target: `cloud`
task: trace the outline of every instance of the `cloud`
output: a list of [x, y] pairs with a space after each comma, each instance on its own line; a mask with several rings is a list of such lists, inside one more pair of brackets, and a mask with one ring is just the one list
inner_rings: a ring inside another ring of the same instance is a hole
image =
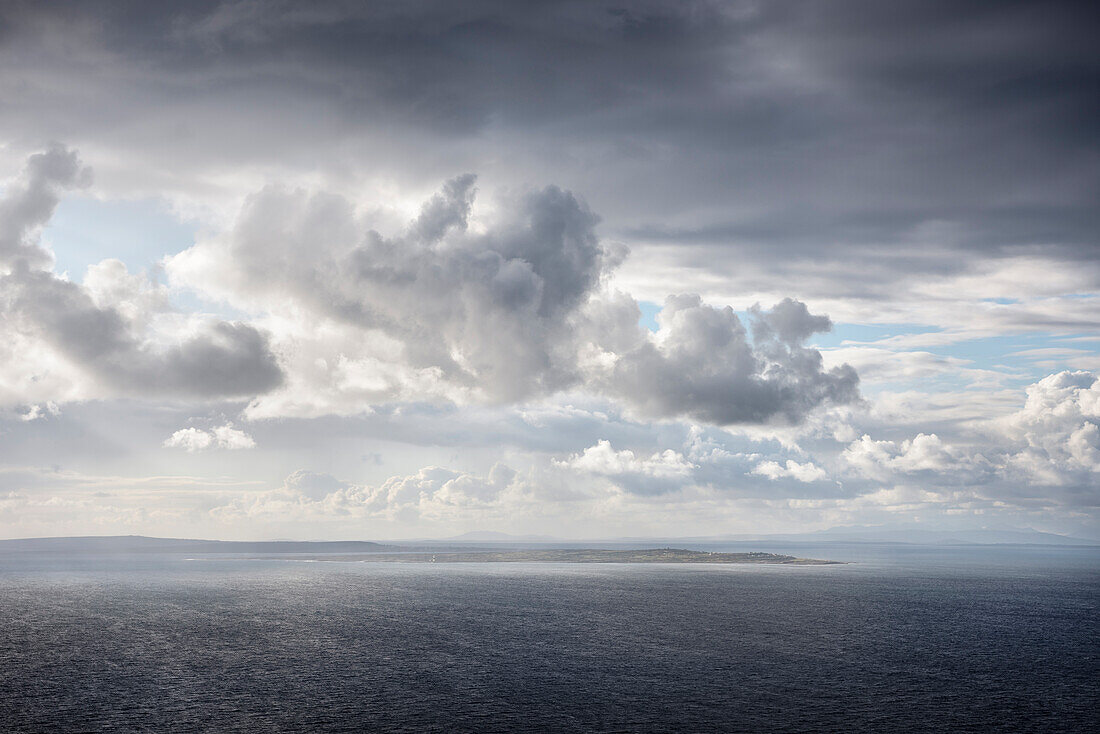
[[787, 298], [770, 310], [754, 309], [752, 343], [733, 311], [704, 305], [697, 296], [671, 296], [659, 317], [662, 328], [655, 336], [638, 325], [638, 304], [628, 295], [607, 290], [606, 282], [627, 251], [601, 243], [594, 230], [599, 219], [575, 195], [552, 186], [499, 200], [492, 216], [480, 216], [474, 228], [474, 177], [462, 176], [448, 181], [399, 235], [387, 237], [369, 228], [350, 201], [338, 195], [268, 188], [249, 199], [232, 230], [168, 259], [166, 268], [174, 283], [189, 285], [240, 308], [262, 312], [288, 374], [284, 388], [258, 398], [248, 408], [249, 418], [360, 412], [389, 401], [434, 400], [489, 404], [523, 401], [573, 388], [613, 397], [646, 416], [686, 416], [713, 423], [798, 422], [820, 405], [858, 400], [858, 375], [847, 365], [825, 370], [819, 353], [803, 344], [812, 333], [830, 328], [829, 318], [810, 314], [804, 304]]
[[84, 288], [47, 272], [22, 269], [0, 278], [0, 306], [8, 315], [16, 331], [49, 347], [55, 355], [112, 393], [169, 397], [246, 397], [272, 389], [281, 382], [282, 375], [269, 348], [266, 335], [248, 324], [197, 318], [176, 333], [177, 343], [162, 345], [133, 329], [133, 324], [115, 307], [99, 308]]
[[934, 434], [919, 434], [903, 441], [877, 440], [866, 434], [846, 447], [839, 458], [848, 474], [882, 484], [904, 484], [916, 481], [942, 487], [972, 487], [972, 496], [1023, 506], [1096, 508], [1100, 503], [1100, 381], [1091, 372], [1062, 372], [1050, 375], [1029, 386], [1024, 407], [1007, 415], [973, 423], [969, 431], [963, 432], [953, 444]]
[[44, 404], [33, 404], [23, 413], [19, 416], [20, 420], [25, 422], [34, 421], [43, 418], [48, 415], [55, 417], [59, 416], [61, 413], [60, 407], [52, 401], [48, 401]]
[[494, 181], [516, 185], [533, 170], [591, 196], [619, 238], [659, 245], [673, 256], [682, 288], [722, 301], [726, 295], [702, 289], [706, 279], [745, 293], [762, 273], [799, 283], [801, 296], [864, 293], [885, 301], [914, 275], [972, 272], [984, 260], [1036, 250], [1087, 269], [1095, 286], [1094, 252], [1096, 172], [1090, 123], [1095, 115], [1094, 10], [1073, 0], [1047, 2], [1043, 11], [1022, 3], [991, 3], [960, 11], [951, 3], [898, 0], [889, 14], [867, 0], [749, 3], [678, 2], [404, 3], [401, 8], [340, 2], [254, 4], [228, 1], [198, 3], [164, 2], [140, 14], [99, 3], [6, 3], [0, 21], [8, 31], [0, 44], [0, 92], [13, 102], [0, 113], [0, 123], [15, 139], [70, 138], [104, 153], [97, 167], [116, 189], [174, 189], [217, 200], [243, 176], [253, 181], [276, 169], [347, 179], [353, 165], [381, 178], [422, 185], [448, 170], [493, 169]]
[[[574, 195], [551, 186], [511, 201], [503, 216], [482, 234], [468, 231], [474, 177], [465, 175], [448, 182], [401, 235], [389, 239], [360, 225], [350, 202], [343, 197], [268, 189], [251, 198], [227, 240], [203, 243], [171, 259], [166, 267], [175, 280], [206, 288], [240, 305], [254, 305], [284, 316], [293, 310], [329, 327], [331, 352], [316, 354], [329, 364], [317, 376], [321, 381], [340, 380], [374, 402], [410, 396], [435, 383], [438, 392], [490, 402], [507, 401], [552, 392], [578, 381], [570, 325], [616, 256], [601, 246], [592, 231], [597, 219]], [[387, 372], [374, 365], [397, 362], [408, 369]]]
[[792, 478], [800, 482], [807, 483], [826, 479], [828, 476], [827, 472], [811, 462], [799, 463], [793, 460], [787, 460], [784, 466], [775, 461], [768, 460], [760, 462], [750, 473], [762, 476], [774, 481], [784, 478]]
[[283, 489], [289, 492], [298, 494], [310, 500], [319, 501], [332, 494], [349, 489], [354, 485], [339, 480], [329, 474], [313, 472], [304, 470], [298, 470], [287, 476], [283, 485]]
[[1098, 488], [1100, 480], [1100, 382], [1094, 374], [1084, 371], [1066, 371], [1051, 375], [1028, 387], [1025, 405], [1021, 410], [996, 422], [998, 426], [1013, 443], [1015, 449], [1009, 456], [1009, 469], [1022, 480], [1051, 485], [1093, 487], [1087, 494], [1094, 500], [1100, 499]]
[[0, 198], [3, 227], [0, 248], [0, 336], [22, 348], [12, 353], [13, 360], [0, 370], [0, 393], [27, 391], [25, 381], [36, 381], [36, 373], [62, 372], [55, 399], [112, 395], [171, 397], [247, 397], [270, 390], [281, 382], [282, 374], [269, 348], [266, 335], [250, 325], [201, 317], [156, 319], [168, 308], [162, 290], [127, 272], [119, 261], [106, 261], [89, 269], [88, 287], [67, 280], [48, 270], [53, 258], [39, 243], [36, 235], [57, 204], [60, 189], [86, 181], [88, 177], [75, 153], [57, 145], [45, 152], [30, 157], [23, 175]]
[[[873, 437], [843, 444], [809, 426], [781, 442], [752, 430], [665, 423], [620, 426], [615, 419], [602, 423], [612, 440], [596, 440], [577, 450], [553, 450], [553, 441], [528, 451], [506, 441], [490, 452], [477, 423], [463, 424], [464, 411], [452, 409], [402, 428], [399, 415], [385, 420], [377, 434], [354, 434], [362, 421], [280, 421], [265, 428], [264, 447], [245, 459], [264, 466], [297, 450], [304, 431], [314, 435], [317, 445], [331, 446], [326, 437], [353, 431], [345, 446], [358, 447], [367, 435], [392, 436], [401, 431], [423, 432], [420, 446], [432, 446], [431, 423], [459, 423], [444, 430], [465, 434], [461, 456], [490, 462], [507, 445], [508, 463], [486, 472], [433, 464], [411, 472], [389, 470], [403, 446], [380, 444], [386, 470], [348, 461], [332, 473], [367, 472], [372, 478], [355, 482], [318, 472], [295, 472], [270, 491], [240, 489], [209, 493], [198, 507], [181, 499], [122, 497], [101, 501], [74, 490], [56, 494], [69, 504], [52, 509], [12, 499], [9, 518], [24, 510], [40, 519], [80, 512], [72, 503], [79, 502], [88, 516], [114, 516], [100, 504], [131, 510], [141, 505], [201, 525], [206, 522], [262, 538], [311, 527], [314, 534], [335, 531], [367, 537], [422, 535], [429, 527], [456, 533], [471, 527], [516, 527], [510, 523], [571, 535], [583, 531], [605, 536], [609, 531], [662, 533], [670, 521], [708, 533], [761, 531], [759, 521], [775, 532], [918, 517], [924, 522], [1001, 523], [1057, 528], [1085, 527], [1096, 500], [1095, 475], [1067, 463], [1057, 485], [1025, 480], [1009, 459], [1024, 449], [992, 422], [947, 436], [920, 434], [906, 439]], [[532, 418], [540, 432], [567, 430], [570, 423], [554, 423], [572, 415], [584, 425], [595, 419], [590, 412], [545, 409]], [[1062, 382], [1056, 404], [1088, 404], [1087, 379]], [[35, 482], [15, 477], [0, 490], [39, 495]], [[215, 431], [194, 429], [190, 436], [212, 453]], [[1070, 441], [1080, 425], [1071, 419], [1061, 431], [1070, 450], [1083, 447]], [[201, 467], [205, 457], [179, 457], [188, 466]], [[73, 406], [74, 417], [87, 413], [87, 406]], [[110, 488], [112, 480], [104, 479], [93, 486]], [[42, 497], [47, 497], [58, 480], [51, 480]], [[413, 460], [431, 449], [416, 449]], [[851, 416], [862, 427], [861, 414]]]
[[211, 448], [230, 450], [250, 449], [255, 447], [255, 442], [251, 436], [245, 432], [234, 428], [229, 423], [212, 429], [208, 431], [192, 427], [181, 429], [175, 432], [161, 444], [166, 448], [179, 448], [191, 453], [195, 453]]
[[554, 465], [575, 472], [604, 478], [627, 491], [648, 494], [675, 490], [690, 482], [695, 467], [680, 454], [670, 449], [656, 453], [647, 458], [636, 456], [632, 450], [615, 451], [608, 440], [600, 440], [597, 444], [563, 460], [555, 460]]
[[609, 441], [601, 440], [594, 446], [585, 449], [581, 454], [577, 454], [559, 464], [583, 472], [609, 476], [628, 474], [640, 474], [656, 477], [684, 477], [690, 474], [692, 466], [682, 455], [670, 450], [655, 454], [647, 459], [636, 457], [632, 450], [615, 451]]
[[750, 344], [745, 328], [731, 308], [720, 309], [702, 303], [698, 296], [670, 296], [658, 316], [659, 329], [655, 336], [640, 341], [633, 349], [615, 357], [611, 367], [602, 376], [602, 388], [647, 415], [658, 417], [685, 416], [716, 424], [761, 423], [776, 419], [797, 423], [819, 405], [852, 403], [858, 400], [858, 374], [847, 364], [825, 371], [819, 351], [802, 345], [810, 334], [829, 327], [828, 318], [810, 315], [804, 304], [786, 299], [767, 312], [755, 307], [752, 313], [753, 340]]
[[[249, 199], [233, 229], [166, 260], [173, 283], [189, 284], [260, 316], [251, 323], [175, 313], [165, 287], [111, 259], [90, 266], [81, 285], [46, 270], [51, 258], [34, 238], [57, 203], [59, 189], [87, 178], [74, 152], [56, 147], [30, 158], [25, 173], [2, 200], [12, 213], [0, 299], [13, 358], [0, 373], [2, 392], [55, 401], [122, 395], [157, 399], [251, 398], [249, 418], [364, 412], [391, 401], [427, 400], [493, 404], [523, 401], [573, 388], [615, 398], [644, 416], [686, 416], [712, 423], [798, 422], [819, 405], [857, 400], [857, 374], [846, 365], [824, 370], [819, 353], [802, 345], [812, 333], [831, 327], [828, 318], [810, 314], [805, 305], [787, 298], [770, 310], [752, 310], [753, 342], [731, 310], [705, 306], [697, 296], [671, 296], [660, 318], [662, 328], [655, 336], [638, 325], [638, 304], [628, 295], [608, 290], [607, 279], [627, 254], [621, 246], [603, 244], [594, 231], [599, 218], [574, 194], [552, 186], [504, 197], [473, 226], [475, 178], [467, 174], [448, 181], [401, 233], [387, 238], [367, 226], [353, 204], [342, 196], [269, 187]], [[52, 386], [28, 387], [49, 372]]]
[[0, 271], [50, 267], [53, 261], [51, 253], [40, 245], [39, 238], [41, 228], [48, 223], [65, 189], [86, 187], [91, 182], [91, 170], [82, 165], [76, 153], [59, 144], [53, 144], [45, 151], [31, 155], [27, 160], [21, 177], [8, 185], [0, 199]]
[[294, 472], [285, 479], [282, 487], [272, 491], [242, 496], [210, 510], [212, 516], [222, 521], [232, 522], [247, 518], [272, 518], [280, 520], [313, 517], [387, 518], [395, 521], [410, 522], [423, 518], [429, 520], [453, 520], [473, 511], [483, 511], [501, 507], [509, 495], [513, 501], [525, 491], [523, 477], [503, 464], [495, 464], [486, 476], [432, 466], [404, 476], [394, 476], [375, 486], [350, 483], [326, 474], [302, 470]]
[[251, 436], [243, 431], [234, 428], [230, 425], [224, 425], [214, 428], [212, 431], [219, 447], [224, 449], [235, 450], [254, 448], [255, 443]]
[[840, 458], [856, 475], [880, 481], [888, 481], [897, 477], [920, 477], [938, 484], [959, 485], [982, 483], [991, 480], [994, 467], [982, 454], [969, 454], [962, 450], [944, 443], [936, 434], [918, 434], [913, 438], [898, 442], [873, 439], [866, 434], [846, 448]]
[[206, 449], [214, 443], [215, 438], [210, 432], [190, 427], [175, 431], [162, 445], [166, 448], [180, 448], [192, 453]]
[[[707, 429], [697, 426], [685, 432], [682, 450], [665, 449], [648, 455], [630, 450], [615, 450], [610, 441], [602, 440], [580, 452], [550, 461], [552, 466], [577, 478], [597, 478], [607, 486], [634, 495], [654, 498], [675, 493], [680, 497], [696, 493], [706, 494], [712, 502], [727, 502], [734, 498], [774, 498], [777, 493], [800, 497], [836, 496], [840, 490], [835, 483], [815, 484], [831, 478], [829, 472], [810, 461], [763, 459], [760, 451], [767, 450], [770, 454], [774, 443], [769, 439], [752, 441], [732, 436], [718, 429]], [[761, 483], [758, 476], [769, 480]]]
[[948, 378], [974, 383], [995, 383], [1005, 380], [1007, 373], [973, 367], [972, 361], [956, 357], [945, 356], [926, 351], [896, 351], [882, 347], [857, 345], [830, 349], [824, 352], [825, 359], [830, 363], [846, 363], [858, 370], [861, 380], [871, 383], [906, 383]]
[[[144, 3], [0, 2], [0, 167], [26, 171], [0, 193], [0, 424], [5, 455], [102, 462], [160, 439], [199, 413], [276, 419], [265, 423], [262, 449], [233, 458], [272, 485], [288, 451], [329, 451], [364, 436], [385, 458], [380, 466], [411, 485], [444, 486], [447, 469], [417, 477], [416, 467], [446, 463], [454, 446], [484, 467], [498, 449], [531, 454], [541, 486], [599, 496], [605, 519], [675, 497], [701, 523], [719, 523], [713, 510], [752, 495], [738, 510], [798, 523], [801, 510], [822, 521], [916, 505], [992, 513], [998, 501], [1033, 511], [1096, 513], [1096, 421], [1082, 400], [1092, 388], [1044, 387], [1038, 408], [1021, 410], [1015, 386], [1067, 368], [1096, 370], [1088, 354], [1050, 356], [1051, 365], [991, 353], [1050, 345], [1039, 334], [1085, 338], [1100, 332], [1097, 192], [1095, 7], [1079, 2], [957, 4], [922, 0], [824, 0], [510, 3], [421, 0], [399, 4], [214, 0]], [[151, 264], [169, 245], [157, 242], [67, 276], [51, 272], [50, 241], [80, 253], [90, 197], [50, 219], [60, 197], [89, 183], [76, 153], [47, 140], [69, 140], [96, 169], [96, 199], [151, 200], [197, 225], [198, 245], [143, 274], [129, 256]], [[597, 475], [549, 467], [602, 441], [644, 463], [670, 450], [695, 467], [678, 492], [629, 494]], [[898, 336], [816, 352], [832, 322], [844, 340], [875, 323]], [[639, 300], [658, 304], [673, 293], [656, 335], [638, 328]], [[755, 473], [789, 469], [816, 466], [845, 484]], [[156, 430], [118, 429], [123, 402]], [[163, 451], [159, 460], [200, 465], [219, 460]], [[345, 477], [364, 468], [332, 459], [326, 470]]]

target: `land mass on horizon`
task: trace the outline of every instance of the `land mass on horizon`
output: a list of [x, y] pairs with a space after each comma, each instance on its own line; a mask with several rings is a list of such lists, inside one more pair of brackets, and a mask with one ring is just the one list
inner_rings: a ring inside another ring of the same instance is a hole
[[572, 548], [526, 549], [392, 553], [296, 555], [295, 560], [342, 562], [451, 563], [542, 562], [571, 563], [633, 563], [732, 564], [831, 565], [844, 562], [794, 557], [790, 555], [761, 552], [713, 552], [674, 548], [628, 549], [624, 550]]

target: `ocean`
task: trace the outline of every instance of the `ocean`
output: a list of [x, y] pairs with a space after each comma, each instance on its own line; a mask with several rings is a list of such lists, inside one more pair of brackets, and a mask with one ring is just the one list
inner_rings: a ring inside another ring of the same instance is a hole
[[0, 555], [0, 728], [8, 732], [967, 732], [1074, 732], [1099, 731], [1100, 549], [1043, 547], [946, 548], [828, 544], [773, 547], [751, 548], [855, 562], [832, 566], [333, 563], [145, 555], [86, 557], [27, 554]]

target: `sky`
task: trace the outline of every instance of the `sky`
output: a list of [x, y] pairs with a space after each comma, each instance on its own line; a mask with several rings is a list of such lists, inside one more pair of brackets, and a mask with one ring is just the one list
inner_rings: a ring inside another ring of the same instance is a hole
[[0, 537], [131, 534], [239, 539], [381, 539], [443, 537], [479, 530], [589, 538], [795, 533], [852, 525], [953, 530], [1026, 528], [1100, 539], [1100, 60], [1094, 47], [1100, 13], [1091, 3], [879, 1], [657, 2], [29, 2], [0, 3]]

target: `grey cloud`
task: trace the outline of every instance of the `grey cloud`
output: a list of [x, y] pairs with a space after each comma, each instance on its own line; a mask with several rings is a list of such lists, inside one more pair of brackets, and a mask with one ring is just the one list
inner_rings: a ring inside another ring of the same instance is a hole
[[810, 315], [803, 304], [786, 299], [769, 312], [757, 311], [754, 318], [755, 340], [750, 344], [745, 328], [731, 308], [718, 309], [702, 303], [697, 296], [676, 296], [668, 298], [659, 318], [661, 328], [657, 341], [647, 340], [620, 356], [603, 383], [606, 390], [644, 413], [660, 417], [685, 416], [716, 424], [761, 423], [777, 419], [799, 423], [809, 411], [825, 403], [844, 404], [859, 400], [857, 373], [847, 365], [825, 371], [819, 351], [802, 346], [807, 336], [829, 326], [828, 319]]
[[[1100, 63], [1092, 49], [1098, 18], [1094, 4], [1071, 1], [976, 3], [852, 0], [711, 3], [701, 2], [406, 3], [172, 2], [7, 3], [0, 42], [0, 93], [17, 102], [0, 111], [0, 121], [26, 139], [43, 134], [176, 164], [179, 179], [232, 165], [268, 164], [274, 148], [282, 165], [345, 175], [349, 160], [419, 184], [445, 170], [481, 170], [491, 181], [522, 182], [531, 172], [587, 194], [613, 236], [670, 246], [695, 241], [703, 267], [733, 274], [746, 260], [775, 277], [793, 273], [827, 281], [819, 291], [889, 299], [893, 285], [923, 274], [965, 271], [982, 259], [1028, 252], [1087, 266], [1096, 260], [1096, 202], [1100, 188], [1095, 131]], [[141, 75], [112, 73], [119, 68], [144, 70]], [[851, 279], [852, 267], [875, 277]]]
[[97, 305], [87, 288], [59, 277], [48, 269], [53, 258], [37, 241], [37, 229], [47, 222], [57, 204], [60, 189], [85, 182], [89, 179], [75, 152], [56, 145], [44, 153], [30, 156], [22, 180], [15, 183], [0, 201], [0, 229], [0, 265], [9, 266], [9, 272], [0, 276], [0, 312], [9, 326], [21, 334], [50, 345], [81, 371], [91, 374], [99, 384], [132, 394], [195, 397], [249, 396], [269, 390], [281, 382], [282, 375], [269, 348], [266, 336], [247, 324], [207, 321], [190, 336], [179, 338], [173, 346], [159, 346], [145, 336], [115, 307]]
[[[648, 94], [654, 84], [667, 94], [687, 84], [696, 89], [713, 83], [707, 57], [722, 44], [721, 30], [729, 27], [721, 11], [697, 1], [682, 8], [656, 3], [555, 3], [525, 4], [424, 2], [369, 4], [342, 1], [313, 3], [308, 10], [293, 2], [233, 2], [167, 2], [154, 7], [142, 3], [114, 2], [14, 6], [7, 11], [8, 42], [58, 34], [94, 47], [104, 47], [200, 91], [226, 91], [276, 70], [280, 75], [277, 88], [299, 94], [317, 90], [326, 106], [347, 114], [370, 114], [453, 133], [475, 132], [500, 115], [525, 124], [579, 113], [600, 96], [623, 103]], [[700, 50], [684, 54], [684, 41], [698, 43]]]
[[38, 232], [50, 219], [60, 199], [61, 192], [66, 189], [85, 186], [90, 183], [91, 171], [81, 164], [76, 153], [56, 143], [46, 151], [30, 156], [21, 177], [6, 190], [0, 202], [0, 266], [45, 267], [52, 263], [52, 255], [38, 244]]
[[[768, 312], [756, 310], [753, 344], [732, 310], [704, 306], [695, 295], [670, 298], [661, 317], [664, 327], [656, 339], [638, 325], [639, 307], [629, 295], [608, 293], [604, 283], [626, 254], [622, 248], [603, 247], [594, 230], [599, 219], [573, 194], [552, 186], [500, 200], [493, 219], [470, 231], [474, 177], [466, 175], [447, 182], [402, 234], [390, 238], [364, 228], [349, 201], [334, 196], [268, 188], [250, 199], [233, 230], [225, 238], [209, 240], [169, 260], [167, 269], [172, 278], [220, 294], [243, 307], [353, 329], [322, 358], [340, 361], [353, 351], [379, 376], [378, 360], [405, 370], [428, 371], [437, 385], [466, 392], [467, 402], [513, 402], [573, 388], [594, 390], [653, 416], [686, 416], [722, 424], [782, 420], [797, 422], [819, 405], [857, 400], [857, 374], [849, 366], [824, 371], [819, 353], [802, 345], [811, 334], [831, 327], [828, 318], [810, 314], [803, 303], [787, 299]], [[425, 397], [412, 378], [371, 392], [337, 399], [338, 409]], [[323, 392], [344, 381], [327, 373], [313, 380]], [[310, 388], [303, 385], [287, 402], [308, 403]], [[278, 407], [255, 406], [254, 416], [280, 415]], [[399, 354], [383, 346], [388, 338], [400, 344]], [[312, 371], [317, 361], [307, 361], [300, 372]]]
[[489, 401], [508, 401], [561, 389], [579, 381], [571, 324], [619, 255], [604, 249], [593, 232], [597, 219], [575, 196], [552, 186], [506, 201], [501, 215], [484, 234], [466, 231], [475, 178], [464, 175], [445, 184], [442, 192], [431, 198], [404, 234], [390, 238], [362, 229], [349, 202], [340, 198], [271, 188], [251, 198], [226, 243], [204, 243], [170, 261], [169, 272], [199, 286], [220, 280], [227, 298], [253, 300], [276, 312], [290, 303], [319, 316], [368, 332], [381, 332], [401, 343], [403, 361], [413, 368], [437, 370], [447, 382], [475, 389]]
[[292, 492], [296, 492], [311, 500], [320, 500], [332, 493], [350, 488], [351, 484], [339, 480], [328, 474], [320, 473], [304, 470], [298, 470], [287, 476], [284, 482], [284, 487]]
[[248, 324], [211, 321], [195, 335], [169, 347], [158, 347], [140, 338], [116, 309], [97, 307], [83, 287], [57, 278], [52, 273], [22, 268], [0, 279], [0, 306], [9, 319], [14, 320], [22, 332], [35, 335], [67, 357], [79, 369], [91, 373], [99, 383], [129, 394], [166, 397], [245, 397], [265, 392], [279, 385], [283, 376], [270, 350], [266, 336]]
[[431, 243], [436, 242], [444, 236], [450, 228], [465, 229], [476, 192], [474, 188], [476, 177], [472, 174], [465, 174], [449, 181], [444, 186], [443, 191], [432, 197], [430, 201], [426, 202], [412, 228], [414, 236], [421, 241]]
[[832, 329], [832, 323], [827, 316], [810, 314], [805, 304], [788, 298], [777, 304], [769, 311], [763, 311], [757, 303], [750, 311], [753, 317], [753, 337], [755, 343], [765, 343], [776, 338], [787, 346], [797, 346], [802, 344], [815, 333], [826, 333]]
[[[332, 405], [377, 409], [369, 429], [333, 416], [325, 424], [418, 443], [526, 445], [569, 456], [605, 438], [644, 457], [675, 443], [684, 426], [674, 421], [635, 422], [641, 414], [718, 422], [795, 422], [815, 406], [855, 399], [855, 373], [825, 370], [803, 339], [828, 324], [794, 300], [756, 311], [752, 324], [707, 305], [794, 295], [847, 321], [982, 322], [988, 333], [1030, 328], [1093, 334], [1099, 325], [1090, 300], [978, 313], [959, 306], [968, 299], [1086, 294], [1100, 288], [1097, 136], [1097, 4], [1062, 0], [959, 3], [948, 0], [772, 0], [768, 2], [405, 2], [401, 3], [85, 0], [0, 3], [0, 158], [10, 162], [52, 139], [67, 140], [92, 156], [106, 196], [162, 196], [189, 205], [228, 201], [273, 179], [341, 190], [421, 191], [457, 171], [479, 171], [482, 187], [520, 187], [533, 179], [561, 185], [515, 199], [485, 231], [472, 226], [473, 178], [455, 178], [403, 233], [368, 234], [349, 200], [273, 188], [254, 198], [240, 225], [228, 276], [209, 268], [198, 286], [222, 286], [259, 318], [254, 324], [211, 323], [151, 339], [152, 323], [110, 294], [47, 278], [49, 256], [35, 240], [63, 188], [83, 183], [70, 152], [47, 151], [0, 205], [1, 302], [0, 336], [21, 330], [4, 363], [44, 343], [109, 391], [182, 396], [251, 395], [279, 382], [274, 350], [286, 371], [283, 391], [303, 399], [301, 365], [288, 363], [297, 345], [332, 329], [342, 333], [324, 356], [300, 349], [301, 361], [335, 386]], [[1056, 429], [1017, 424], [1016, 447], [985, 456], [1014, 470], [981, 486], [1024, 501], [1095, 502], [1097, 422], [1094, 412]], [[941, 483], [949, 472], [978, 483], [989, 472], [940, 459], [920, 465], [895, 431], [936, 433], [951, 447], [960, 415], [943, 408], [940, 425], [905, 414], [875, 437], [895, 439], [882, 480], [846, 475], [845, 485], [798, 491], [853, 493], [882, 481]], [[440, 405], [438, 396], [467, 391], [488, 402], [524, 400], [566, 389], [610, 409], [615, 435], [598, 418]], [[660, 339], [640, 331], [635, 298], [605, 292], [606, 282], [654, 301], [671, 292], [700, 292], [704, 299], [678, 298]], [[778, 493], [767, 477], [737, 478], [760, 464], [743, 456], [698, 466], [697, 482]], [[358, 349], [453, 392], [429, 389], [333, 369]], [[43, 404], [53, 396], [38, 370], [9, 370], [20, 405]], [[279, 303], [299, 311], [294, 334], [276, 334]], [[760, 461], [804, 465], [810, 457], [768, 452]], [[69, 443], [83, 452], [104, 438], [91, 429]], [[64, 420], [19, 424], [24, 433], [71, 423], [69, 406]], [[973, 397], [907, 397], [923, 417], [930, 402]], [[616, 239], [630, 243], [632, 259], [617, 271]], [[602, 242], [595, 240], [593, 209], [603, 217]], [[585, 192], [590, 209], [566, 191]]]

